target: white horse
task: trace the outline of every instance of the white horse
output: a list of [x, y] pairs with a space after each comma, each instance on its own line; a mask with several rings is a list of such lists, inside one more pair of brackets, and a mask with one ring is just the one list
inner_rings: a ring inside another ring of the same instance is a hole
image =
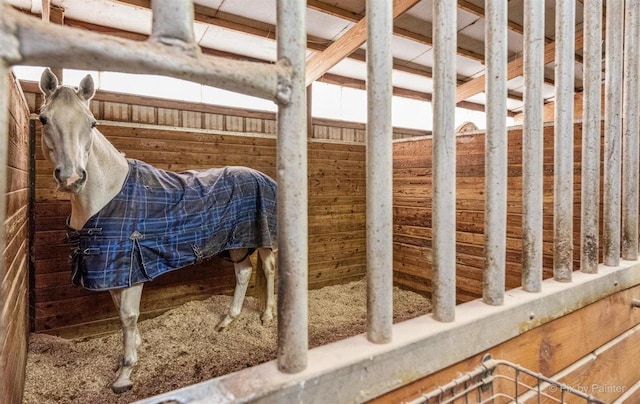
[[[95, 127], [97, 123], [89, 108], [89, 102], [95, 93], [94, 81], [89, 74], [82, 80], [77, 90], [68, 86], [59, 86], [57, 77], [47, 68], [41, 76], [40, 87], [45, 97], [39, 118], [42, 124], [42, 148], [44, 156], [52, 163], [58, 190], [69, 194], [71, 203], [71, 215], [68, 222], [70, 229], [81, 232], [86, 223], [118, 195], [126, 182], [130, 171], [130, 161], [109, 142]], [[142, 342], [137, 326], [143, 283], [139, 282], [128, 286], [109, 290], [119, 314], [123, 331], [123, 360], [112, 386], [113, 392], [120, 393], [132, 389], [131, 372], [137, 361], [137, 349]], [[252, 269], [247, 248], [238, 248], [227, 251], [234, 264], [236, 277], [236, 284], [232, 303], [228, 314], [217, 326], [217, 330], [222, 331], [239, 315], [246, 292]], [[264, 325], [272, 320], [274, 315], [274, 281], [276, 258], [272, 248], [256, 246], [267, 281], [267, 303], [261, 319]], [[133, 243], [138, 241], [132, 235]]]

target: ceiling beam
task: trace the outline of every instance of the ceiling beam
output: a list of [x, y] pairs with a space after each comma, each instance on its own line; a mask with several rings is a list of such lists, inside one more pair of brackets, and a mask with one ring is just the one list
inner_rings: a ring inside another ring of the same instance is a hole
[[[212, 8], [195, 4], [195, 20], [202, 23], [213, 25], [263, 38], [275, 40], [275, 32], [276, 28], [274, 25], [251, 19], [219, 11]], [[430, 78], [432, 70], [430, 67], [419, 64], [398, 58], [393, 58], [393, 67], [394, 70]], [[309, 37], [307, 41], [307, 48], [316, 52], [324, 52], [333, 42], [322, 38], [313, 37]], [[348, 58], [362, 62], [366, 62], [366, 52], [362, 49], [357, 49], [347, 56]], [[124, 3], [140, 7], [150, 8], [150, 0], [118, 0]], [[349, 12], [334, 7], [334, 13], [338, 12], [342, 15]]]
[[[72, 27], [79, 28], [127, 39], [139, 41], [144, 41], [148, 39], [148, 35], [117, 29], [101, 26], [77, 20], [65, 19], [65, 25]], [[363, 80], [325, 73], [319, 81], [351, 88], [366, 90], [366, 82]], [[207, 48], [201, 48], [204, 54], [233, 59], [267, 63], [270, 62], [262, 59], [254, 58], [234, 53]], [[430, 93], [413, 90], [397, 87], [393, 87], [393, 95], [402, 97], [430, 102], [432, 97]], [[478, 111], [484, 111], [484, 105], [464, 101], [458, 104], [459, 107]], [[428, 67], [417, 65], [424, 69], [428, 69]], [[516, 114], [509, 112], [509, 116]], [[417, 71], [416, 74], [421, 74]]]
[[[482, 75], [463, 84], [458, 86], [456, 90], [456, 102], [462, 101], [475, 95], [485, 91], [485, 75]], [[509, 80], [523, 75], [523, 57], [515, 59], [507, 64], [507, 79]], [[555, 60], [555, 42], [545, 45], [544, 52], [544, 63], [546, 64]], [[575, 35], [575, 49], [582, 49], [583, 45], [583, 31], [579, 30]]]
[[[485, 19], [485, 10], [480, 6], [474, 4], [469, 1], [465, 0], [457, 0], [458, 8]], [[510, 30], [521, 35], [524, 35], [524, 27], [521, 25], [511, 20], [507, 20], [508, 28]], [[577, 62], [582, 64], [583, 60], [581, 56], [576, 54], [575, 57]], [[550, 43], [555, 42], [551, 39], [545, 37], [545, 42]]]
[[[485, 18], [485, 10], [480, 6], [474, 4], [469, 1], [463, 0], [458, 0], [457, 2], [458, 8], [468, 12], [482, 18]], [[507, 20], [508, 29], [519, 34], [523, 34], [524, 30], [523, 26], [510, 20]]]
[[[306, 86], [310, 84], [321, 76], [343, 59], [349, 55], [366, 41], [367, 33], [367, 19], [363, 18], [321, 53], [317, 53], [310, 57], [306, 64], [306, 74], [305, 78]], [[393, 19], [404, 13], [420, 1], [418, 0], [396, 0], [393, 5]]]
[[[307, 0], [307, 7], [317, 11], [353, 22], [357, 22], [365, 18], [365, 14], [359, 14], [316, 0]], [[433, 39], [431, 35], [426, 35], [395, 26], [393, 26], [393, 33], [395, 36], [407, 39], [427, 46], [433, 46]], [[482, 63], [484, 62], [484, 55], [480, 53], [471, 50], [458, 47], [457, 54]], [[427, 22], [423, 30], [429, 33], [432, 31], [431, 24]]]
[[[275, 39], [275, 25], [227, 13], [208, 7], [195, 4], [195, 20], [199, 22], [218, 26], [269, 39]], [[328, 55], [327, 51], [333, 48], [345, 53], [351, 48], [351, 52], [348, 57], [362, 62], [366, 62], [366, 53], [364, 49], [358, 49], [360, 45], [366, 41], [366, 18], [361, 18], [354, 27], [335, 42], [318, 38], [309, 38], [307, 45], [309, 49], [320, 52], [310, 59], [306, 67], [314, 58], [324, 64], [319, 55]], [[392, 61], [394, 70], [419, 75], [423, 77], [432, 77], [432, 71], [431, 67], [396, 58]], [[67, 21], [69, 25], [133, 39], [144, 40], [147, 36], [77, 21]], [[308, 7], [353, 21], [359, 15], [340, 8], [328, 5], [315, 0], [308, 0]], [[420, 0], [399, 0], [394, 5], [394, 19], [417, 3]], [[242, 55], [203, 48], [203, 53], [237, 59], [253, 59]], [[151, 4], [150, 0], [118, 0], [121, 2], [140, 7], [150, 8]], [[423, 92], [415, 91], [415, 95], [408, 98], [430, 99], [430, 94]], [[511, 91], [508, 95], [510, 99], [521, 100], [522, 95]], [[400, 28], [401, 36], [408, 37], [418, 35]], [[465, 108], [476, 110], [483, 106], [478, 104], [469, 103]], [[413, 90], [400, 91], [400, 88], [394, 88], [395, 95], [408, 94]], [[334, 44], [341, 40], [349, 46], [345, 48]], [[430, 41], [430, 37], [418, 36], [419, 41]], [[463, 79], [459, 79], [460, 88], [465, 85]], [[332, 58], [336, 58], [339, 53], [334, 53]], [[361, 28], [354, 30], [360, 24]], [[323, 41], [330, 45], [325, 45]]]

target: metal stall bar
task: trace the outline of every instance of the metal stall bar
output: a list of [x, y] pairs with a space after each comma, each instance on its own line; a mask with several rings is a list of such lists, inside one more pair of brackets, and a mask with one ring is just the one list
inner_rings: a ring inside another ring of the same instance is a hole
[[277, 206], [278, 214], [278, 268], [279, 272], [278, 295], [278, 368], [285, 373], [295, 373], [304, 370], [307, 364], [308, 336], [308, 233], [307, 130], [305, 72], [306, 30], [305, 24], [306, 4], [305, 0], [278, 0], [277, 5], [278, 28], [277, 33], [277, 47], [278, 59], [289, 61], [293, 70], [290, 92], [291, 102], [287, 105], [280, 105], [278, 109], [277, 122], [277, 170], [278, 192]]
[[507, 131], [506, 127], [507, 111], [506, 101], [507, 93], [506, 81], [507, 49], [507, 0], [487, 0], [485, 14], [487, 20], [485, 26], [485, 50], [487, 103], [486, 107], [487, 127], [485, 142], [485, 213], [484, 217], [485, 237], [485, 260], [483, 276], [483, 302], [492, 305], [502, 305], [504, 301], [506, 258], [506, 221], [507, 177]]
[[571, 1], [557, 1], [556, 6], [555, 30], [556, 34], [555, 79], [555, 93], [554, 177], [554, 278], [558, 281], [570, 282], [572, 277], [573, 243], [573, 162], [574, 134], [573, 130], [574, 108], [573, 92], [574, 88], [575, 3]]
[[584, 68], [583, 79], [584, 87], [582, 137], [581, 210], [581, 270], [586, 273], [597, 273], [599, 261], [599, 220], [601, 132], [601, 77], [602, 55], [602, 0], [584, 0]]
[[434, 87], [432, 104], [433, 108], [433, 206], [432, 213], [433, 243], [433, 289], [432, 294], [434, 319], [445, 322], [453, 321], [455, 317], [456, 287], [456, 161], [455, 112], [457, 25], [457, 2], [453, 0], [433, 0], [433, 38], [434, 62], [433, 73]]
[[150, 38], [150, 42], [155, 42], [176, 47], [181, 49], [186, 52], [199, 53], [200, 49], [194, 39], [193, 24], [194, 6], [192, 1], [154, 0], [151, 2], [152, 12], [152, 33]]
[[375, 343], [385, 343], [391, 341], [393, 320], [393, 258], [392, 161], [392, 136], [391, 113], [392, 87], [392, 65], [391, 42], [393, 24], [392, 13], [392, 2], [387, 1], [367, 0], [366, 6], [367, 24], [367, 93], [368, 106], [366, 157], [367, 172], [366, 183], [366, 202], [367, 312], [367, 339]]
[[543, 153], [544, 141], [543, 114], [544, 46], [544, 2], [537, 0], [524, 0], [524, 79], [525, 83], [522, 152], [522, 165], [523, 187], [522, 191], [523, 209], [523, 230], [522, 243], [523, 261], [522, 284], [523, 289], [529, 292], [540, 292], [542, 281], [542, 268], [543, 200]]
[[604, 264], [608, 266], [618, 266], [620, 257], [620, 208], [621, 190], [620, 171], [621, 147], [622, 83], [622, 67], [623, 38], [622, 34], [624, 15], [624, 1], [608, 1], [606, 9], [605, 78], [605, 112], [604, 155], [603, 210], [603, 234]]
[[[186, 51], [179, 41], [171, 41], [168, 37], [157, 35], [144, 42], [106, 36], [101, 34], [68, 27], [45, 23], [34, 17], [23, 14], [4, 4], [1, 17], [6, 28], [6, 35], [20, 42], [20, 52], [13, 64], [89, 69], [99, 68], [105, 70], [132, 73], [157, 74], [183, 79], [257, 97], [274, 100], [286, 104], [289, 100], [290, 78], [291, 72], [290, 67], [286, 61], [281, 60], [274, 64], [233, 60]], [[174, 4], [174, 2], [160, 2], [159, 5]], [[167, 34], [173, 30], [160, 31]], [[167, 46], [175, 43], [179, 46]]]
[[622, 139], [623, 143], [622, 178], [622, 258], [626, 260], [638, 260], [638, 197], [639, 149], [638, 133], [639, 129], [638, 118], [638, 75], [640, 23], [640, 0], [625, 0], [624, 48], [624, 66]]

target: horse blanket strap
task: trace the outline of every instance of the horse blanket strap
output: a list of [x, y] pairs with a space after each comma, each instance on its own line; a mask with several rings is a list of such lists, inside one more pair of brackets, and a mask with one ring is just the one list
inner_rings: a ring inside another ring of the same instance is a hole
[[193, 264], [232, 249], [245, 248], [252, 250], [259, 248], [276, 248], [276, 183], [263, 173], [244, 167], [233, 167], [176, 173], [155, 168], [141, 161], [129, 159], [129, 172], [121, 191], [85, 224], [82, 229], [68, 229], [68, 239], [73, 243], [72, 258], [72, 283], [93, 290], [103, 290], [126, 287], [153, 279], [164, 273]]

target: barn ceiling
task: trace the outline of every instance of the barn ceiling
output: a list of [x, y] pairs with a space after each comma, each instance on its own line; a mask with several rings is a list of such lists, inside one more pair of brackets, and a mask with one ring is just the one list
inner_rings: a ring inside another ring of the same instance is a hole
[[[364, 89], [366, 76], [366, 57], [365, 44], [357, 40], [350, 29], [365, 16], [366, 0], [307, 0], [307, 14], [308, 82], [315, 80]], [[275, 29], [276, 17], [276, 0], [195, 0], [195, 31], [196, 40], [204, 52], [237, 59], [276, 61]], [[395, 0], [394, 5], [401, 13], [395, 21], [392, 48], [394, 59], [393, 83], [395, 95], [430, 100], [433, 87], [431, 76], [433, 62], [432, 41], [432, 0]], [[43, 3], [50, 3], [50, 22], [143, 41], [151, 33], [151, 19], [150, 0], [7, 0], [10, 5], [29, 13], [41, 16]], [[485, 95], [474, 86], [484, 74], [484, 0], [458, 0], [458, 50], [457, 65], [459, 106], [479, 110], [484, 109]], [[508, 33], [509, 61], [515, 65], [522, 63], [523, 19], [523, 0], [509, 0], [508, 5], [509, 24]], [[522, 111], [523, 80], [520, 75], [509, 79], [509, 97], [507, 105], [512, 115]], [[349, 51], [344, 59], [329, 69], [310, 69], [311, 63], [316, 63], [334, 52], [336, 47], [330, 46], [340, 40]], [[554, 46], [554, 18], [555, 0], [544, 0], [546, 4], [546, 16], [545, 29], [548, 49]], [[550, 102], [553, 98], [553, 60], [547, 60], [545, 98]], [[581, 46], [576, 46], [576, 91], [581, 89]], [[582, 3], [576, 0], [576, 38], [581, 39]]]

